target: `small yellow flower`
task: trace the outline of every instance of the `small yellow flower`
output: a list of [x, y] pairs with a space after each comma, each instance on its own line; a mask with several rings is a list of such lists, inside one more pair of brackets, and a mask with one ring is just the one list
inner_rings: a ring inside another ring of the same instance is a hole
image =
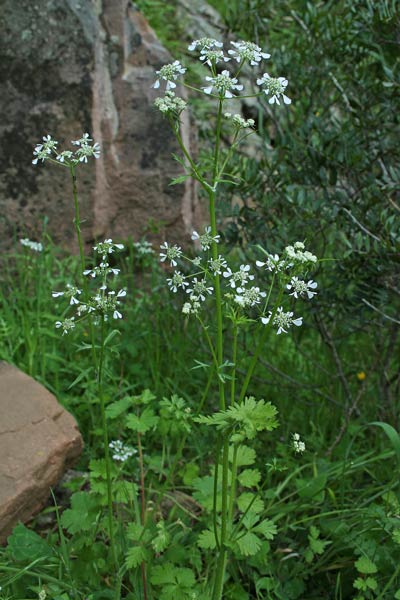
[[357, 379], [360, 381], [364, 381], [366, 377], [366, 373], [363, 371], [361, 371], [357, 373]]

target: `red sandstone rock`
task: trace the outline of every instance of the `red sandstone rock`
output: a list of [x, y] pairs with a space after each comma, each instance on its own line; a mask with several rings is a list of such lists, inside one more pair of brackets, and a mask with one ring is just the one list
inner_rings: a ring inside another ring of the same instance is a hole
[[51, 487], [55, 485], [65, 471], [80, 455], [82, 448], [82, 439], [74, 419], [43, 386], [15, 367], [4, 362], [0, 362], [0, 543], [4, 543], [12, 528], [19, 521], [25, 522], [42, 508], [48, 499]]

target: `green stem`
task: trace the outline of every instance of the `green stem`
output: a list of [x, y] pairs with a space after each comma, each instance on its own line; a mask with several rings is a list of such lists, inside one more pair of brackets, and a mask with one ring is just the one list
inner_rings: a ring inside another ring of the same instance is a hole
[[[85, 262], [84, 248], [80, 225], [81, 225], [80, 216], [80, 211], [77, 187], [76, 169], [74, 164], [70, 164], [69, 167], [71, 178], [75, 212], [74, 223], [78, 242], [82, 277], [82, 282], [84, 293], [84, 300], [88, 302], [88, 283], [83, 273], [86, 267]], [[93, 323], [91, 315], [89, 315], [89, 328], [91, 343], [91, 347], [93, 362], [95, 366], [97, 362], [95, 340]]]
[[[223, 447], [222, 467], [221, 514], [221, 522], [219, 551], [212, 596], [212, 600], [221, 600], [222, 596], [225, 574], [227, 549], [226, 544], [226, 538], [228, 526], [228, 499], [229, 483], [228, 479], [229, 465], [229, 435], [225, 434], [221, 436]], [[222, 108], [223, 102], [220, 98], [218, 109], [216, 132], [216, 139], [214, 155], [213, 182], [212, 188], [209, 192], [209, 206], [211, 230], [211, 234], [213, 238], [217, 235], [216, 212], [216, 191], [218, 183], [220, 142], [221, 135], [222, 113]], [[223, 363], [223, 329], [222, 302], [220, 280], [220, 275], [216, 273], [214, 279], [216, 307], [217, 329], [217, 359], [220, 367]], [[224, 381], [218, 376], [219, 392], [219, 404], [220, 410], [226, 410]], [[211, 247], [213, 260], [217, 260], [218, 256], [218, 251], [217, 244], [214, 240]], [[216, 513], [216, 500], [214, 497], [214, 512]], [[217, 479], [218, 473], [217, 468], [215, 474], [215, 479]], [[217, 486], [214, 486], [214, 495], [215, 495]]]
[[109, 448], [108, 430], [105, 407], [105, 399], [103, 387], [103, 370], [104, 366], [105, 340], [105, 322], [104, 315], [101, 316], [101, 337], [100, 352], [98, 370], [98, 393], [100, 401], [101, 418], [102, 422], [103, 438], [103, 445], [106, 467], [107, 492], [108, 510], [109, 532], [113, 563], [116, 571], [118, 570], [118, 565], [114, 537], [113, 514], [112, 489], [111, 468], [111, 462]]
[[235, 322], [233, 332], [233, 343], [232, 362], [233, 364], [231, 376], [231, 405], [233, 405], [235, 401], [236, 383], [237, 354], [238, 332], [238, 328]]
[[232, 524], [233, 520], [234, 507], [235, 503], [236, 495], [236, 490], [237, 468], [237, 464], [238, 444], [235, 444], [234, 447], [232, 461], [231, 482], [231, 486], [229, 506], [229, 523]]
[[269, 322], [264, 327], [264, 329], [253, 356], [247, 371], [240, 393], [238, 402], [241, 403], [246, 395], [249, 384], [255, 368], [257, 364], [259, 356], [265, 347], [265, 342], [269, 329], [273, 322], [274, 317], [280, 304], [284, 291], [282, 287], [279, 294], [277, 301], [271, 315]]
[[76, 173], [75, 166], [71, 164], [70, 167], [70, 172], [71, 176], [73, 193], [75, 214], [74, 223], [78, 241], [79, 250], [81, 266], [82, 274], [85, 269], [85, 262], [83, 242], [81, 232], [80, 223], [81, 225], [80, 216], [80, 211], [78, 198]]

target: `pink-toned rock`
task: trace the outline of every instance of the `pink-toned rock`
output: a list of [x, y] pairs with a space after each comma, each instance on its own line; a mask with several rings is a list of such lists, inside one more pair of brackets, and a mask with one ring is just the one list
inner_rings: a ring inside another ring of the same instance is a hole
[[12, 528], [19, 521], [25, 522], [43, 507], [49, 496], [51, 487], [55, 485], [65, 471], [80, 455], [82, 448], [82, 439], [74, 419], [43, 386], [15, 367], [4, 362], [0, 362], [0, 543], [4, 543]]
[[[0, 248], [10, 246], [16, 236], [39, 239], [44, 217], [48, 217], [48, 230], [56, 242], [73, 250], [77, 249], [73, 227], [74, 209], [68, 170], [48, 163], [32, 165], [32, 150], [44, 135], [50, 134], [60, 142], [59, 149], [71, 148], [70, 141], [87, 132], [101, 145], [101, 158], [79, 169], [78, 180], [83, 236], [88, 245], [100, 237], [125, 238], [131, 235], [134, 240], [150, 233], [151, 241], [172, 240], [180, 242], [190, 239], [191, 232], [201, 226], [202, 218], [194, 184], [190, 179], [171, 188], [169, 181], [182, 173], [182, 168], [171, 156], [181, 153], [167, 121], [153, 105], [155, 97], [164, 93], [154, 89], [155, 71], [173, 59], [160, 43], [146, 21], [129, 0], [104, 0], [97, 2], [70, 0], [2, 0], [0, 19], [0, 113], [8, 117], [0, 122], [0, 200], [2, 214], [0, 220]], [[189, 112], [185, 111], [181, 119], [181, 136], [190, 148], [193, 138]], [[178, 91], [184, 96], [184, 88]]]

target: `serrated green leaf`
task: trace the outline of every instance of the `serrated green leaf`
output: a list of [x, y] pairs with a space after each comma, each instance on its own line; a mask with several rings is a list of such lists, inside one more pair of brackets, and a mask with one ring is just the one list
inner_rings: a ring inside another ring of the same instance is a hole
[[372, 590], [375, 591], [377, 590], [378, 586], [378, 584], [375, 578], [369, 577], [367, 577], [365, 581], [367, 587]]
[[[211, 511], [213, 508], [214, 486], [214, 476], [206, 476], [199, 478], [195, 479], [192, 484], [194, 489], [193, 498], [199, 502], [206, 510]], [[221, 484], [220, 477], [218, 482], [217, 505], [217, 510], [221, 510], [222, 499], [221, 494]]]
[[264, 507], [264, 504], [261, 498], [250, 492], [244, 492], [238, 497], [237, 502], [239, 508], [241, 512], [245, 512], [248, 508], [251, 503], [249, 511], [257, 514], [263, 511]]
[[317, 539], [319, 537], [320, 533], [319, 529], [315, 526], [312, 525], [310, 528], [310, 536], [315, 539]]
[[272, 540], [277, 533], [277, 529], [276, 525], [272, 521], [268, 519], [265, 519], [261, 522], [255, 527], [253, 529], [254, 532], [259, 533], [264, 536], [267, 540]]
[[154, 411], [150, 408], [145, 408], [140, 416], [132, 414], [126, 418], [126, 426], [130, 429], [136, 432], [143, 434], [150, 430], [155, 428], [158, 422], [159, 417], [155, 415]]
[[152, 539], [151, 544], [155, 552], [159, 554], [165, 551], [168, 546], [170, 542], [170, 536], [167, 530], [166, 530], [164, 521], [159, 521], [157, 524], [157, 535]]
[[144, 530], [144, 527], [140, 524], [134, 523], [130, 523], [128, 526], [127, 531], [127, 535], [128, 539], [134, 541], [138, 541], [141, 537]]
[[7, 540], [9, 549], [12, 553], [13, 557], [18, 561], [34, 561], [41, 558], [48, 558], [54, 555], [53, 551], [46, 541], [33, 531], [24, 526], [21, 522], [14, 527], [14, 528]]
[[400, 600], [400, 589], [398, 589], [394, 596], [395, 600]]
[[179, 568], [170, 563], [164, 563], [166, 564], [155, 566], [152, 570], [150, 581], [154, 585], [160, 585], [165, 586], [170, 589], [168, 590], [163, 589], [162, 594], [166, 591], [169, 593], [175, 590], [175, 592], [182, 591], [186, 588], [191, 590], [195, 584], [195, 578], [192, 570], [188, 568]]
[[[107, 480], [107, 474], [106, 459], [91, 459], [89, 463], [89, 467], [90, 475], [91, 480], [96, 479], [100, 479]], [[111, 477], [115, 477], [117, 473], [117, 468], [112, 462], [111, 467]]]
[[[237, 450], [236, 463], [238, 467], [244, 466], [248, 466], [254, 464], [256, 457], [256, 453], [254, 449], [249, 447], [245, 445], [240, 445]], [[233, 458], [234, 446], [229, 446], [229, 461], [232, 463]]]
[[364, 556], [362, 556], [355, 562], [355, 566], [358, 572], [364, 574], [373, 574], [377, 572], [378, 570], [375, 564], [368, 557]]
[[65, 528], [72, 534], [84, 531], [88, 531], [94, 527], [96, 523], [99, 511], [99, 508], [97, 500], [86, 492], [77, 492], [71, 496], [71, 508], [64, 511], [61, 516], [61, 525]]
[[141, 563], [146, 561], [149, 557], [149, 553], [147, 549], [146, 549], [141, 546], [136, 546], [129, 549], [126, 556], [126, 564], [127, 568], [134, 568], [138, 567]]
[[261, 479], [261, 472], [257, 469], [246, 469], [240, 473], [238, 478], [241, 485], [249, 488], [257, 486]]
[[134, 400], [136, 404], [143, 404], [145, 405], [156, 399], [156, 396], [147, 388], [139, 395], [134, 396]]
[[203, 530], [199, 535], [197, 544], [200, 548], [207, 549], [214, 549], [216, 546], [215, 533], [209, 530]]
[[367, 591], [367, 587], [364, 579], [358, 578], [354, 581], [353, 586], [354, 588], [360, 591]]
[[255, 534], [248, 531], [242, 536], [238, 539], [236, 541], [240, 551], [244, 556], [254, 556], [259, 551], [261, 546], [261, 542], [259, 538]]
[[259, 431], [271, 431], [278, 426], [277, 416], [277, 409], [269, 402], [262, 400], [257, 401], [253, 396], [245, 398], [241, 404], [235, 403], [226, 410], [218, 412], [210, 416], [200, 416], [195, 419], [197, 422], [211, 426], [215, 426], [218, 431], [232, 431], [231, 440], [238, 443], [247, 439], [252, 440]]
[[312, 562], [314, 558], [314, 554], [310, 548], [309, 548], [305, 551], [304, 556], [305, 560], [308, 564]]
[[310, 537], [309, 538], [310, 548], [314, 554], [318, 554], [319, 555], [323, 554], [325, 547], [331, 542], [325, 541], [324, 541]]
[[110, 404], [106, 407], [106, 415], [108, 419], [114, 419], [126, 412], [132, 407], [134, 403], [132, 397], [127, 396], [122, 399], [114, 402]]

